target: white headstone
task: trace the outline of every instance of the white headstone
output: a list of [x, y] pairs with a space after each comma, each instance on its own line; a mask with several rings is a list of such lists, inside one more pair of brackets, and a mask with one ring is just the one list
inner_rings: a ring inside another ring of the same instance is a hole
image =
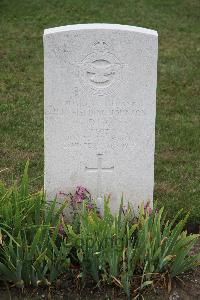
[[53, 198], [59, 191], [70, 192], [78, 185], [85, 186], [100, 203], [104, 195], [111, 194], [111, 207], [113, 211], [117, 210], [123, 193], [124, 200], [138, 206], [141, 201], [152, 201], [153, 197], [154, 177], [154, 159], [157, 69], [157, 31], [132, 26], [105, 24], [81, 24], [53, 28], [44, 30], [44, 73], [45, 95], [45, 189], [48, 197]]

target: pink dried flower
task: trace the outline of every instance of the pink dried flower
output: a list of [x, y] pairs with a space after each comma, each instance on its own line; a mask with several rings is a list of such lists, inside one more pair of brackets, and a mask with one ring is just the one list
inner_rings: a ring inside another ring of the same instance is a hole
[[65, 197], [69, 195], [61, 191], [59, 191], [58, 195], [60, 196], [64, 196]]
[[59, 225], [58, 232], [60, 235], [64, 235], [64, 231], [65, 233], [64, 228], [64, 224], [63, 226], [64, 222], [64, 214], [62, 214], [61, 219], [61, 223]]
[[73, 201], [77, 203], [81, 203], [84, 199], [90, 199], [91, 197], [91, 196], [89, 192], [85, 187], [81, 186], [77, 186], [76, 191], [73, 197]]
[[91, 209], [95, 208], [94, 207], [92, 203], [88, 203], [86, 206], [87, 208], [91, 210]]
[[85, 187], [81, 186], [77, 186], [76, 191], [77, 193], [83, 195], [81, 194], [88, 193], [89, 193], [87, 189]]
[[59, 225], [58, 233], [61, 235], [65, 235], [64, 234], [65, 230], [64, 232], [64, 227], [62, 223]]
[[83, 197], [81, 195], [77, 194], [75, 194], [73, 198], [73, 200], [77, 203], [81, 203], [83, 201]]
[[150, 216], [152, 213], [152, 208], [150, 206], [150, 202], [149, 201], [145, 204], [144, 208], [144, 212], [149, 214]]

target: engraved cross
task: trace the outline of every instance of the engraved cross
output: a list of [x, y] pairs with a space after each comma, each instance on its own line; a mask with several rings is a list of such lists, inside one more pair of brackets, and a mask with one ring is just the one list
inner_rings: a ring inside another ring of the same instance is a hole
[[86, 167], [85, 168], [87, 172], [92, 172], [97, 173], [97, 204], [100, 204], [101, 207], [102, 199], [102, 173], [105, 172], [112, 172], [114, 170], [114, 166], [106, 168], [104, 167], [102, 167], [103, 154], [99, 153], [97, 155], [97, 167], [92, 168]]

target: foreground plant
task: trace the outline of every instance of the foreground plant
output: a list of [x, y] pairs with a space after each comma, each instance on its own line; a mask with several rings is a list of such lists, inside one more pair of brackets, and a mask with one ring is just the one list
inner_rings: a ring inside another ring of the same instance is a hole
[[7, 189], [1, 182], [0, 187], [0, 279], [11, 282], [20, 287], [31, 285], [37, 286], [41, 284], [49, 285], [64, 273], [68, 272], [74, 280], [81, 279], [85, 285], [89, 279], [98, 284], [114, 284], [124, 290], [128, 298], [141, 294], [146, 287], [154, 286], [159, 276], [166, 282], [186, 271], [200, 264], [200, 254], [190, 255], [191, 250], [200, 235], [194, 234], [188, 235], [184, 229], [188, 216], [178, 222], [180, 211], [172, 221], [166, 220], [163, 207], [159, 210], [151, 208], [149, 202], [141, 206], [136, 216], [129, 205], [125, 210], [122, 199], [118, 214], [112, 215], [109, 206], [109, 198], [104, 198], [104, 214], [100, 215], [88, 190], [79, 186], [70, 198], [75, 211], [74, 217], [79, 221], [67, 222], [64, 215], [64, 209], [66, 204], [65, 197], [69, 195], [62, 193], [64, 204], [58, 207], [56, 198], [49, 204], [43, 192], [39, 192], [32, 195], [28, 191], [28, 163], [20, 185], [15, 184]]
[[[91, 275], [93, 279], [97, 282], [101, 279], [111, 282], [113, 279], [118, 277], [120, 273], [121, 263], [123, 252], [127, 244], [127, 237], [126, 232], [128, 221], [130, 217], [129, 214], [123, 215], [122, 210], [122, 205], [117, 216], [113, 216], [111, 213], [109, 207], [109, 199], [105, 199], [104, 204], [104, 216], [101, 217], [96, 209], [90, 210], [84, 203], [80, 216], [80, 225], [79, 232], [76, 234], [71, 225], [65, 226], [66, 233], [69, 237], [77, 251], [77, 255], [82, 271], [81, 277], [85, 279], [87, 275]], [[129, 227], [132, 234], [137, 226], [134, 224]]]
[[40, 284], [50, 285], [62, 272], [66, 272], [68, 270], [70, 262], [69, 258], [67, 258], [70, 250], [70, 246], [65, 239], [57, 240], [58, 228], [52, 236], [50, 227], [41, 226], [37, 229], [34, 229], [34, 236], [31, 236], [33, 241], [27, 241], [31, 238], [27, 236], [27, 232], [25, 231], [18, 234], [17, 238], [14, 240], [10, 238], [2, 242], [0, 253], [1, 254], [0, 271], [3, 280], [12, 281], [17, 286], [22, 288], [29, 285], [37, 286]]
[[40, 284], [49, 284], [55, 280], [62, 272], [66, 272], [69, 268], [70, 263], [69, 254], [71, 246], [66, 236], [63, 235], [60, 229], [62, 222], [62, 215], [65, 203], [58, 209], [55, 198], [49, 205], [43, 192], [39, 192], [32, 195], [28, 193], [28, 164], [27, 162], [21, 184], [17, 185], [15, 182], [8, 190], [1, 182], [0, 189], [0, 254], [0, 275], [3, 280], [12, 281], [17, 287], [24, 287], [24, 285], [32, 285], [36, 286]]
[[178, 222], [176, 222], [180, 213], [179, 211], [175, 218], [171, 222], [163, 216], [164, 207], [158, 212], [155, 208], [151, 214], [150, 214], [144, 210], [143, 206], [141, 206], [138, 222], [138, 233], [136, 247], [140, 252], [140, 264], [145, 265], [146, 271], [147, 273], [160, 272], [164, 272], [168, 271], [172, 277], [173, 277], [199, 264], [200, 254], [190, 256], [189, 254], [196, 241], [200, 234], [195, 234], [187, 235], [187, 232], [182, 230], [185, 226], [188, 216], [184, 219]]
[[0, 222], [2, 227], [6, 226], [7, 229], [10, 228], [13, 235], [17, 236], [21, 229], [25, 227], [28, 223], [29, 227], [31, 224], [38, 225], [42, 223], [44, 217], [46, 206], [46, 202], [43, 191], [40, 191], [34, 194], [29, 194], [28, 169], [29, 164], [27, 161], [20, 185], [15, 182], [7, 189], [4, 184], [0, 181]]
[[[74, 246], [77, 250], [77, 256], [81, 269], [79, 276], [84, 280], [90, 275], [96, 282], [112, 283], [112, 282], [124, 289], [128, 297], [135, 295], [144, 288], [153, 284], [159, 273], [168, 278], [172, 278], [198, 265], [200, 261], [200, 254], [194, 255], [190, 255], [190, 251], [199, 237], [198, 234], [187, 235], [187, 232], [183, 230], [187, 220], [187, 215], [184, 220], [177, 222], [180, 211], [174, 220], [168, 222], [163, 215], [163, 208], [158, 211], [156, 208], [152, 209], [147, 209], [147, 205], [141, 205], [138, 217], [135, 217], [130, 207], [129, 207], [125, 214], [123, 208], [123, 201], [120, 207], [118, 215], [112, 216], [109, 207], [109, 199], [104, 199], [104, 216], [100, 218], [95, 210], [88, 210], [84, 203], [80, 216], [80, 229], [78, 233], [73, 230], [72, 226], [68, 225], [65, 226], [66, 233]], [[135, 278], [139, 279], [139, 287], [138, 282]]]

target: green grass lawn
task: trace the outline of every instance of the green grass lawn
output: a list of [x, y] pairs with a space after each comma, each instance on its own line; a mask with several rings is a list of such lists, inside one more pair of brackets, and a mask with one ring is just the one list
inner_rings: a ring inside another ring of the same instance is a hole
[[43, 53], [42, 36], [44, 28], [77, 23], [84, 23], [101, 22], [126, 24], [145, 27], [158, 30], [159, 37], [158, 86], [157, 95], [156, 151], [155, 156], [155, 200], [166, 207], [170, 215], [174, 215], [178, 209], [183, 207], [185, 211], [191, 211], [190, 219], [200, 224], [200, 102], [198, 98], [200, 81], [199, 68], [200, 45], [199, 40], [200, 0], [128, 0], [124, 1], [112, 0], [0, 0], [0, 158], [0, 170], [6, 169], [0, 173], [0, 178], [9, 183], [13, 178], [19, 178], [27, 159], [30, 158], [30, 175], [33, 189], [42, 187], [43, 181]]

